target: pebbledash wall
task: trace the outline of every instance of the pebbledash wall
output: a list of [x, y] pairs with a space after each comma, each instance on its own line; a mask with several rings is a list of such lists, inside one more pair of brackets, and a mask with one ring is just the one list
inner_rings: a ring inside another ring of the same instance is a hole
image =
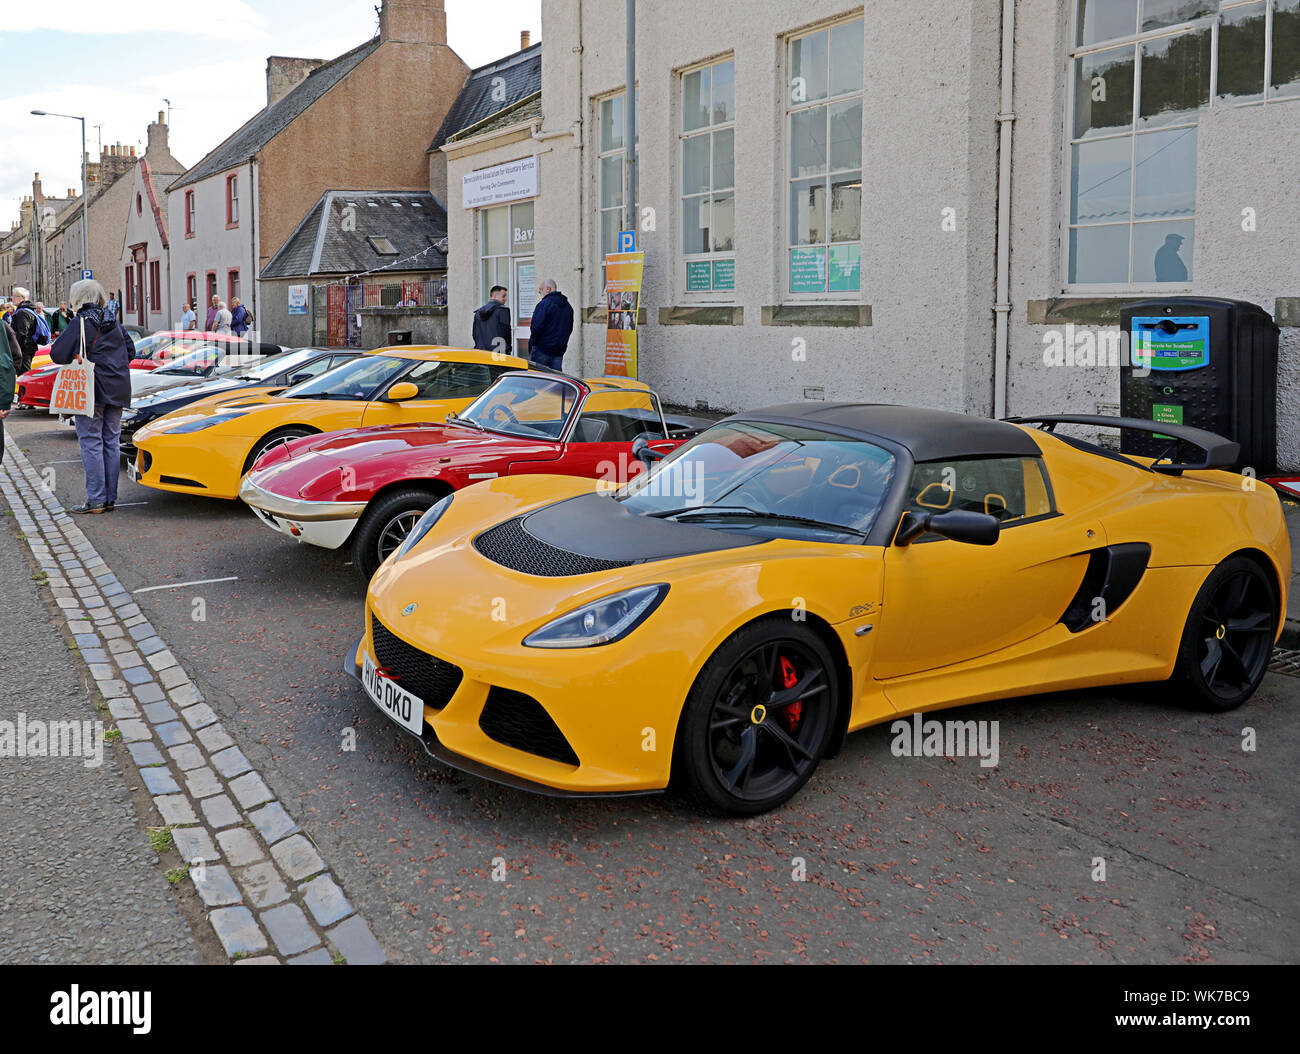
[[[895, 0], [855, 8], [833, 0], [811, 0], [795, 8], [765, 0], [738, 10], [665, 0], [638, 10], [639, 205], [654, 210], [654, 229], [638, 231], [646, 257], [641, 376], [675, 402], [736, 409], [807, 397], [901, 402], [985, 414], [994, 410], [995, 292], [1002, 12], [993, 2], [922, 5]], [[1182, 293], [1239, 297], [1260, 303], [1283, 324], [1279, 377], [1279, 455], [1283, 466], [1300, 466], [1300, 284], [1294, 238], [1300, 219], [1293, 169], [1300, 152], [1300, 100], [1247, 105], [1216, 99], [1183, 119], [1195, 128], [1194, 226], [1187, 283], [1125, 281], [1102, 287], [1069, 282], [1070, 168], [1077, 0], [1016, 3], [1006, 412], [1115, 412], [1119, 370], [1113, 366], [1047, 366], [1043, 341], [1072, 322], [1098, 335], [1115, 330], [1124, 299]], [[539, 193], [534, 202], [536, 277], [554, 276], [583, 319], [564, 366], [586, 374], [603, 372], [601, 191], [602, 101], [623, 92], [624, 20], [581, 0], [548, 0], [542, 9], [543, 119], [521, 132], [448, 145], [450, 335], [454, 343], [468, 340], [470, 312], [482, 299], [477, 212], [460, 208], [461, 181], [471, 171], [533, 155], [539, 159]], [[814, 295], [788, 292], [790, 118], [787, 114], [790, 38], [856, 18], [862, 19], [861, 273], [858, 292]], [[687, 291], [683, 217], [682, 77], [704, 64], [729, 60], [734, 69], [735, 290], [706, 294]], [[1129, 6], [1137, 14], [1137, 0], [1091, 0], [1089, 8]], [[1258, 3], [1225, 7], [1225, 19], [1251, 13]], [[1254, 230], [1243, 229], [1244, 209], [1253, 209]], [[1295, 0], [1268, 0], [1289, 11]]]

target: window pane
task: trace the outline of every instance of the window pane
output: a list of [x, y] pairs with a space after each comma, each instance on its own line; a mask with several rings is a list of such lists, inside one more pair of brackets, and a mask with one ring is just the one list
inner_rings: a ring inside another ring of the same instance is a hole
[[864, 23], [861, 19], [835, 27], [831, 32], [830, 51], [830, 95], [862, 91], [864, 84], [863, 65]]
[[834, 104], [830, 108], [830, 169], [835, 170], [860, 168], [862, 152], [861, 144], [863, 111], [861, 99], [850, 102]]
[[1128, 283], [1129, 225], [1124, 225], [1078, 228], [1070, 232], [1069, 282], [1082, 284], [1105, 283]]
[[735, 209], [734, 194], [716, 196], [713, 200], [712, 220], [713, 226], [711, 233], [713, 252], [729, 252], [734, 250], [734, 217]]
[[1135, 34], [1137, 22], [1137, 0], [1081, 0], [1080, 9], [1078, 41], [1079, 45], [1089, 45], [1111, 39], [1130, 36]]
[[1206, 0], [1142, 0], [1142, 15], [1141, 28], [1143, 32], [1192, 21], [1210, 14], [1218, 7], [1218, 3], [1211, 3]]
[[708, 240], [708, 199], [704, 197], [692, 197], [683, 199], [682, 212], [683, 251], [687, 255], [705, 253], [709, 251]]
[[511, 206], [512, 246], [511, 251], [515, 253], [533, 250], [534, 214], [534, 203], [530, 201]]
[[688, 138], [682, 141], [683, 159], [683, 193], [690, 194], [701, 192], [710, 188], [709, 177], [710, 155], [710, 136], [706, 134]]
[[622, 154], [600, 160], [600, 203], [602, 208], [619, 207], [623, 202], [623, 180], [624, 158]]
[[831, 242], [857, 241], [860, 237], [862, 189], [861, 173], [854, 173], [834, 178], [831, 185], [831, 211], [830, 224]]
[[826, 287], [826, 248], [815, 249], [791, 249], [789, 256], [789, 288], [791, 293], [824, 292]]
[[827, 108], [823, 106], [792, 113], [790, 124], [790, 173], [791, 177], [806, 176], [826, 171], [827, 150], [826, 137]]
[[1194, 223], [1189, 220], [1168, 223], [1136, 224], [1133, 229], [1134, 263], [1132, 280], [1136, 283], [1169, 282], [1185, 282], [1191, 279]]
[[1265, 19], [1265, 3], [1259, 3], [1224, 11], [1219, 19], [1218, 72], [1217, 92], [1220, 97], [1243, 99], [1262, 97], [1264, 86]]
[[729, 61], [715, 66], [712, 72], [713, 85], [712, 92], [712, 119], [715, 124], [728, 122], [735, 119], [734, 63]]
[[860, 268], [861, 248], [856, 245], [831, 246], [830, 251], [828, 289], [832, 292], [855, 292], [860, 290]]
[[1075, 61], [1075, 109], [1074, 136], [1079, 139], [1092, 134], [1108, 133], [1131, 127], [1134, 83], [1135, 47], [1127, 46], [1083, 57]]
[[601, 101], [600, 112], [601, 152], [623, 148], [624, 113], [622, 95]]
[[1270, 80], [1273, 94], [1290, 96], [1300, 94], [1300, 0], [1275, 0], [1272, 40], [1272, 64]]
[[1138, 114], [1142, 121], [1154, 124], [1185, 120], [1194, 117], [1195, 111], [1208, 103], [1211, 48], [1211, 31], [1208, 25], [1201, 30], [1171, 38], [1147, 42], [1142, 45], [1141, 95]]
[[1125, 137], [1078, 144], [1072, 148], [1071, 189], [1071, 223], [1093, 223], [1130, 218], [1130, 176], [1132, 139]]
[[825, 98], [827, 93], [828, 33], [823, 31], [792, 41], [790, 45], [790, 102], [794, 104]]
[[510, 235], [508, 209], [499, 207], [482, 211], [483, 234], [482, 239], [482, 254], [486, 256], [505, 254], [509, 253]]
[[826, 242], [826, 184], [824, 179], [794, 181], [791, 185], [790, 216], [790, 242], [794, 246]]
[[713, 134], [712, 139], [713, 158], [712, 163], [713, 176], [712, 189], [726, 189], [735, 185], [734, 170], [734, 130], [724, 130]]
[[601, 212], [601, 237], [602, 255], [616, 252], [618, 244], [618, 233], [621, 227], [622, 213], [617, 210], [610, 210]]
[[682, 113], [683, 131], [689, 131], [709, 125], [710, 111], [710, 70], [706, 68], [683, 76], [683, 98]]
[[1134, 214], [1136, 219], [1150, 219], [1192, 214], [1195, 208], [1197, 143], [1196, 128], [1192, 127], [1137, 136], [1136, 145], [1136, 195]]

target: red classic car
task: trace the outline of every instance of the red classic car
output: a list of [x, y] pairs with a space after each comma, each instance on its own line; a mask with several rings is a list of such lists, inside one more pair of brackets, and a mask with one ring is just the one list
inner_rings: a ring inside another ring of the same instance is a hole
[[365, 581], [405, 538], [423, 514], [441, 498], [476, 482], [507, 474], [540, 473], [590, 477], [622, 483], [643, 469], [632, 447], [642, 437], [649, 457], [665, 455], [712, 422], [663, 415], [657, 396], [641, 383], [624, 378], [578, 379], [555, 373], [519, 371], [504, 374], [458, 416], [449, 415], [446, 423], [379, 426], [302, 437], [271, 448], [259, 458], [242, 482], [240, 496], [266, 526], [302, 541], [334, 550], [350, 541], [354, 566]]

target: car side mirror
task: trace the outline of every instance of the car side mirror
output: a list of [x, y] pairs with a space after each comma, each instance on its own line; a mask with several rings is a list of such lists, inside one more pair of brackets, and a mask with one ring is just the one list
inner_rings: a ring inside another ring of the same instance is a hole
[[633, 456], [645, 466], [648, 470], [653, 463], [663, 459], [667, 455], [651, 447], [648, 438], [644, 435], [639, 435], [633, 440], [631, 451]]
[[313, 374], [307, 373], [294, 374], [290, 379], [290, 385], [294, 385], [310, 380]]
[[418, 396], [419, 390], [416, 385], [410, 382], [398, 382], [389, 389], [386, 395], [387, 400], [393, 402], [399, 402], [413, 399]]
[[939, 513], [926, 512], [920, 513], [905, 513], [896, 538], [896, 544], [905, 546], [926, 533], [932, 533], [963, 543], [986, 546], [996, 544], [1000, 535], [1000, 524], [997, 518], [991, 515], [965, 510], [955, 510]]

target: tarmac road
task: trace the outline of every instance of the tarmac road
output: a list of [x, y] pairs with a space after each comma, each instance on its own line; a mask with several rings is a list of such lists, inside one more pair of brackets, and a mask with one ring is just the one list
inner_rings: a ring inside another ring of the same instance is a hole
[[[1000, 764], [983, 769], [975, 758], [894, 758], [888, 725], [856, 734], [790, 805], [746, 822], [706, 818], [671, 798], [557, 801], [510, 790], [443, 768], [380, 714], [341, 669], [344, 654], [361, 632], [362, 600], [344, 556], [299, 545], [260, 526], [242, 505], [146, 490], [122, 479], [119, 510], [80, 525], [182, 662], [252, 760], [327, 856], [394, 961], [707, 961], [1294, 962], [1300, 945], [1300, 912], [1293, 891], [1300, 835], [1294, 774], [1300, 749], [1300, 680], [1274, 674], [1238, 713], [1217, 716], [1186, 712], [1136, 694], [1089, 692], [986, 704], [946, 715], [1000, 722]], [[69, 507], [84, 496], [74, 434], [43, 415], [19, 412], [5, 426], [36, 466], [54, 468], [56, 494]], [[1258, 749], [1241, 749], [1246, 726], [1256, 730]], [[174, 589], [149, 588], [219, 578], [236, 579]], [[356, 750], [341, 749], [348, 728], [355, 729]]]

